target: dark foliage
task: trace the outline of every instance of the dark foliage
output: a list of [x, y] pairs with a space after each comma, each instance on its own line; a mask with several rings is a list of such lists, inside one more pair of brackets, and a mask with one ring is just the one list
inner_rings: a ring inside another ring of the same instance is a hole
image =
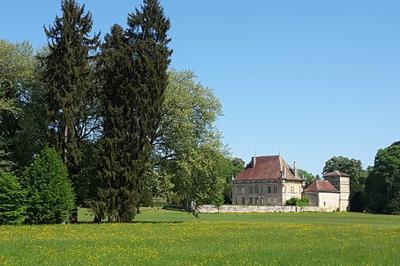
[[141, 9], [129, 14], [128, 22], [129, 28], [125, 31], [118, 25], [113, 26], [110, 34], [106, 36], [99, 60], [99, 71], [102, 81], [102, 100], [104, 123], [103, 153], [100, 162], [100, 187], [98, 197], [98, 202], [93, 205], [99, 220], [101, 215], [107, 215], [109, 222], [132, 222], [139, 209], [139, 205], [149, 194], [145, 180], [153, 144], [162, 113], [161, 109], [168, 80], [167, 73], [171, 52], [168, 47], [169, 40], [167, 33], [170, 26], [169, 20], [164, 17], [162, 8], [157, 0], [145, 0]]
[[368, 210], [377, 213], [381, 213], [400, 214], [400, 142], [397, 142], [386, 148], [379, 150], [375, 158], [374, 166], [370, 172], [366, 182], [366, 205]]
[[85, 143], [96, 139], [96, 132], [99, 128], [99, 122], [97, 114], [96, 85], [93, 66], [94, 59], [93, 55], [99, 44], [99, 35], [90, 38], [92, 27], [92, 16], [90, 12], [85, 13], [84, 6], [80, 6], [75, 0], [63, 0], [62, 5], [62, 16], [55, 18], [54, 24], [44, 29], [48, 40], [48, 53], [41, 58], [42, 66], [41, 80], [43, 84], [46, 105], [48, 136], [50, 145], [54, 147], [62, 156], [63, 160], [67, 167], [69, 175], [72, 180], [78, 196], [78, 204], [82, 204], [83, 198], [79, 178], [81, 178], [83, 150]]

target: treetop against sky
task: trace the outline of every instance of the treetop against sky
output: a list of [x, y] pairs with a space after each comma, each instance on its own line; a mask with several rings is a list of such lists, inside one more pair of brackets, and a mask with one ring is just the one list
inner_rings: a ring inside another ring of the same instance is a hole
[[[179, 69], [193, 69], [202, 83], [214, 89], [224, 107], [224, 115], [219, 121], [219, 126], [234, 155], [248, 161], [256, 149], [259, 155], [280, 153], [289, 161], [297, 160], [300, 167], [315, 173], [320, 173], [325, 161], [336, 154], [361, 159], [365, 166], [372, 164], [376, 149], [388, 146], [399, 138], [400, 126], [398, 122], [400, 90], [400, 32], [399, 1], [296, 1], [216, 1], [207, 0], [203, 1], [161, 1], [165, 9], [165, 13], [171, 20], [171, 47], [174, 51], [172, 58], [172, 67]], [[15, 42], [29, 40], [37, 50], [47, 42], [42, 28], [52, 23], [56, 14], [60, 14], [60, 2], [55, 0], [32, 1], [15, 0], [2, 3], [0, 21], [0, 38]], [[93, 14], [95, 32], [101, 32], [102, 38], [114, 23], [126, 24], [126, 14], [142, 1], [122, 0], [115, 2], [90, 0], [82, 1]]]

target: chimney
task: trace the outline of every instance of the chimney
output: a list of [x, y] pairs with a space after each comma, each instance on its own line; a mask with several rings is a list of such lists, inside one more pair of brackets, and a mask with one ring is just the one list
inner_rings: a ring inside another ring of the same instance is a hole
[[296, 179], [297, 177], [298, 174], [297, 173], [297, 164], [295, 160], [294, 163], [294, 174]]
[[255, 168], [256, 166], [256, 157], [253, 157], [252, 160], [252, 167]]

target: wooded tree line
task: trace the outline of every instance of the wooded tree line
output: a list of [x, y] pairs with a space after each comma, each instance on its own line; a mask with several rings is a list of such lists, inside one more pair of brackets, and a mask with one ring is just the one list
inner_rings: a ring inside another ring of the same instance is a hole
[[171, 22], [165, 16], [158, 0], [144, 0], [143, 5], [129, 14], [126, 27], [115, 24], [102, 42], [99, 34], [92, 32], [93, 23], [92, 14], [73, 0], [65, 0], [61, 2], [62, 15], [56, 17], [53, 24], [44, 29], [49, 44], [35, 55], [29, 43], [13, 44], [4, 40], [0, 41], [0, 183], [0, 223], [57, 223], [77, 220], [77, 207], [91, 207], [95, 214], [97, 223], [106, 218], [110, 222], [131, 222], [142, 206], [147, 206], [162, 201], [182, 206], [194, 212], [199, 204], [230, 202], [230, 178], [245, 166], [241, 160], [231, 158], [226, 148], [222, 144], [215, 123], [221, 112], [221, 105], [210, 89], [201, 85], [192, 72], [169, 70], [171, 52], [168, 34]]
[[[350, 211], [362, 212], [365, 211], [375, 213], [396, 214], [400, 214], [400, 142], [396, 142], [386, 148], [378, 150], [375, 160], [374, 165], [364, 169], [360, 160], [355, 159], [342, 156], [337, 156], [333, 157], [326, 162], [322, 172], [325, 174], [337, 170], [350, 175]], [[314, 176], [306, 171], [299, 169], [299, 175], [305, 177], [306, 183], [310, 184], [313, 180], [321, 178], [318, 176]]]

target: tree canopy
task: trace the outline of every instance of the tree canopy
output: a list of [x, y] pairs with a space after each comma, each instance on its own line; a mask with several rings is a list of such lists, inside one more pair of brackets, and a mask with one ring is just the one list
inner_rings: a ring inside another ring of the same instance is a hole
[[128, 27], [125, 31], [120, 25], [114, 25], [105, 39], [105, 43], [102, 47], [99, 66], [102, 86], [103, 123], [103, 152], [100, 163], [100, 181], [101, 187], [98, 194], [98, 201], [95, 208], [100, 216], [107, 215], [109, 222], [131, 222], [139, 210], [140, 204], [149, 193], [147, 177], [150, 170], [150, 158], [159, 125], [162, 118], [162, 109], [168, 82], [167, 69], [170, 62], [171, 51], [168, 47], [169, 39], [167, 34], [171, 23], [163, 14], [163, 10], [158, 1], [154, 0], [145, 0], [142, 7], [129, 14], [128, 21]]
[[215, 125], [217, 119], [221, 114], [221, 105], [211, 90], [198, 83], [193, 73], [189, 71], [180, 72], [172, 71], [169, 74], [170, 79], [163, 108], [164, 114], [158, 129], [153, 158], [157, 172], [169, 177], [173, 185], [173, 191], [178, 203], [184, 204], [187, 208], [191, 208], [192, 203], [196, 204], [209, 203], [221, 196], [225, 187], [227, 174], [231, 177], [235, 172], [225, 173], [222, 166], [225, 162], [227, 154], [225, 147], [220, 143], [220, 134]]
[[302, 179], [303, 177], [306, 183], [306, 186], [310, 184], [316, 180], [316, 175], [315, 177], [312, 173], [305, 171], [307, 170], [300, 169], [296, 170], [298, 171], [298, 176], [302, 177]]
[[384, 149], [379, 150], [375, 158], [375, 162], [373, 168], [370, 170], [369, 175], [366, 181], [366, 205], [367, 209], [373, 212], [383, 213], [400, 214], [400, 142], [397, 142]]
[[29, 92], [34, 81], [34, 66], [35, 62], [31, 46], [28, 42], [18, 43], [14, 44], [4, 40], [0, 40], [0, 166], [2, 170], [6, 169], [10, 170], [12, 166], [16, 166], [15, 154], [19, 147], [16, 144], [17, 139], [21, 132], [21, 128], [22, 108], [26, 105], [29, 100]]

